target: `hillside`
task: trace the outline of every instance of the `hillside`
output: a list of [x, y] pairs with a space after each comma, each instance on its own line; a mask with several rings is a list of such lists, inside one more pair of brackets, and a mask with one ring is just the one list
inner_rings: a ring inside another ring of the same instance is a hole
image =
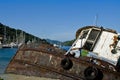
[[46, 39], [47, 42], [51, 44], [54, 44], [64, 46], [71, 46], [75, 40], [75, 39], [67, 41], [61, 42], [57, 40], [54, 40]]
[[14, 42], [18, 41], [19, 42], [23, 40], [24, 40], [25, 44], [26, 43], [29, 41], [35, 41], [39, 43], [40, 42], [49, 44], [48, 43], [45, 39], [40, 39], [40, 38], [33, 35], [24, 31], [19, 29], [15, 29], [5, 25], [1, 23], [0, 24], [0, 37], [1, 37], [0, 41], [3, 43], [7, 43]]
[[61, 45], [63, 43], [61, 42], [56, 40], [46, 39], [47, 42], [51, 44]]
[[72, 46], [72, 45], [75, 40], [74, 38], [74, 40], [66, 41], [62, 43], [64, 46]]

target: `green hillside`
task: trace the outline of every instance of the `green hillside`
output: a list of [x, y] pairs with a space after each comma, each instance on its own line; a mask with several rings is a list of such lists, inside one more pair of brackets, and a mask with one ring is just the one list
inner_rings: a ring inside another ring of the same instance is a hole
[[5, 25], [1, 23], [0, 24], [0, 37], [2, 38], [1, 41], [2, 43], [7, 42], [5, 43], [16, 42], [18, 39], [19, 41], [24, 39], [24, 42], [27, 43], [29, 41], [35, 41], [39, 43], [40, 42], [45, 43], [49, 43], [45, 41], [47, 40], [43, 39], [39, 39], [41, 38], [35, 36], [31, 34], [26, 32], [19, 29], [15, 29]]
[[72, 45], [75, 40], [74, 38], [74, 40], [66, 41], [62, 43], [64, 46], [72, 46]]

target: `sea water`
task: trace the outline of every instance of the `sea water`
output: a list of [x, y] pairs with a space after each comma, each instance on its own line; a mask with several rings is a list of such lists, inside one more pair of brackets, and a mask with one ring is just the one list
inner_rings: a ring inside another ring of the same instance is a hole
[[62, 49], [66, 51], [68, 51], [71, 46], [61, 46], [61, 50]]
[[0, 74], [3, 74], [7, 66], [12, 58], [15, 54], [17, 50], [17, 48], [1, 48], [0, 51]]

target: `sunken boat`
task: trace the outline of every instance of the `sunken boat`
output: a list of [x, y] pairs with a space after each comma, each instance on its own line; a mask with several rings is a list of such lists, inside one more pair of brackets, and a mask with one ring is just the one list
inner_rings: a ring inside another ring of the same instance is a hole
[[46, 77], [55, 79], [66, 80], [120, 80], [120, 34], [115, 31], [116, 30], [110, 29], [106, 29], [102, 27], [90, 26], [85, 26], [85, 27], [78, 29], [78, 31], [76, 33], [76, 39], [74, 43], [73, 43], [71, 47], [67, 52], [60, 50], [59, 49], [48, 45], [42, 44], [41, 45], [36, 47], [31, 47], [34, 45], [25, 45], [21, 46], [12, 59], [8, 65], [6, 69], [5, 73], [19, 74], [31, 76], [35, 76]]

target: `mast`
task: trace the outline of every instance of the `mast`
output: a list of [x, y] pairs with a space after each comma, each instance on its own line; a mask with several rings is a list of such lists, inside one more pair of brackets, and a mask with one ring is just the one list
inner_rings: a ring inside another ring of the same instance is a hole
[[98, 14], [96, 14], [94, 24], [96, 27], [98, 24]]
[[18, 40], [17, 29], [16, 32], [16, 42], [18, 45]]
[[6, 44], [6, 39], [7, 41], [6, 34], [6, 27], [4, 27], [4, 38], [3, 43]]

